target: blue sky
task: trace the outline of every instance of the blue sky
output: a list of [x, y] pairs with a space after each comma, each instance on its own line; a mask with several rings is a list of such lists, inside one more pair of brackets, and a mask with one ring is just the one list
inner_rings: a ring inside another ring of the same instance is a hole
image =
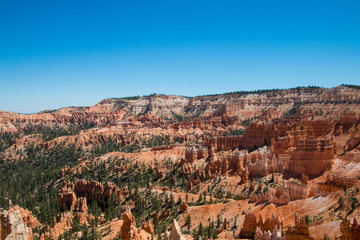
[[343, 84], [360, 84], [360, 1], [305, 1], [210, 1], [168, 1], [134, 1], [23, 0], [0, 0], [0, 110], [28, 113], [68, 106], [84, 106], [93, 105], [105, 98], [139, 95], [154, 93], [173, 94], [190, 96], [233, 91], [291, 87], [313, 85], [331, 87]]

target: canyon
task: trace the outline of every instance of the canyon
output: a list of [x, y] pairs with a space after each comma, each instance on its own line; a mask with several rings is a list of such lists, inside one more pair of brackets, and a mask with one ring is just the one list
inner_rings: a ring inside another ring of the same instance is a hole
[[360, 88], [345, 85], [333, 88], [305, 87], [283, 90], [265, 90], [192, 97], [158, 95], [124, 98], [108, 98], [91, 107], [69, 107], [32, 114], [23, 114], [0, 111], [0, 239], [196, 239], [350, 239], [359, 239], [360, 157]]

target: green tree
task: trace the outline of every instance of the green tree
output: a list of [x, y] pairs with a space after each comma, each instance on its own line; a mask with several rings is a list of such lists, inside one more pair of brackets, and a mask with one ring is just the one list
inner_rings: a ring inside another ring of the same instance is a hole
[[343, 197], [340, 197], [338, 201], [339, 206], [343, 206], [344, 202], [344, 201]]
[[191, 217], [192, 216], [188, 215], [185, 221], [185, 226], [187, 226], [187, 232], [190, 233], [191, 225]]

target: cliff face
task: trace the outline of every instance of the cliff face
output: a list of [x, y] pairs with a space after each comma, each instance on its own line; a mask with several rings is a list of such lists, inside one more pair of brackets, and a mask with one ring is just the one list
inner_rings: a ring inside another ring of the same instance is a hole
[[[199, 115], [204, 116], [209, 116], [213, 115], [220, 116], [224, 114], [231, 116], [237, 116], [241, 119], [245, 119], [252, 118], [259, 115], [266, 110], [271, 109], [276, 109], [280, 112], [284, 113], [295, 104], [314, 104], [326, 102], [331, 103], [354, 102], [359, 101], [360, 97], [358, 91], [344, 87], [340, 87], [332, 89], [317, 89], [307, 88], [269, 92], [261, 94], [235, 94], [209, 96], [189, 98], [174, 96], [157, 95], [148, 97], [140, 97], [136, 99], [107, 99], [99, 103], [116, 106], [121, 109], [121, 107], [127, 110], [130, 115], [136, 115], [148, 112], [158, 115], [162, 115], [170, 117], [175, 113], [180, 115], [189, 116]], [[276, 113], [271, 114], [276, 116]]]
[[[251, 124], [243, 136], [217, 136], [205, 138], [204, 146], [198, 146], [187, 149], [185, 159], [190, 163], [202, 158], [209, 158], [213, 159], [214, 154], [221, 151], [228, 151], [240, 148], [241, 149], [257, 150], [237, 161], [244, 161], [246, 158], [246, 164], [251, 175], [256, 176], [265, 176], [270, 173], [275, 172], [286, 172], [299, 178], [303, 175], [313, 178], [321, 175], [323, 172], [331, 169], [336, 150], [336, 146], [331, 138], [326, 136], [332, 133], [335, 129], [335, 122], [311, 121], [295, 122], [286, 118], [269, 123], [256, 121]], [[228, 161], [225, 165], [235, 165]], [[264, 146], [268, 146], [271, 148], [259, 148]]]
[[8, 212], [6, 211], [1, 214], [0, 219], [0, 227], [1, 231], [0, 234], [1, 240], [13, 240], [17, 239], [22, 240], [27, 240], [26, 226], [25, 225], [19, 211], [12, 211]]
[[[296, 109], [299, 105], [313, 109], [315, 113], [323, 116], [331, 114], [331, 117], [338, 117], [336, 109], [342, 108], [341, 103], [344, 107], [353, 104], [353, 110], [359, 110], [360, 95], [358, 90], [342, 87], [330, 89], [305, 88], [279, 91], [267, 92], [260, 94], [232, 94], [187, 98], [188, 97], [157, 95], [145, 97], [140, 97], [116, 99], [106, 99], [91, 107], [81, 107], [63, 108], [58, 110], [26, 115], [7, 112], [0, 112], [0, 130], [7, 131], [16, 131], [16, 128], [27, 123], [38, 124], [42, 123], [53, 124], [65, 124], [69, 123], [103, 125], [110, 124], [114, 124], [125, 119], [129, 120], [141, 115], [156, 116], [169, 119], [176, 119], [177, 116], [189, 118], [200, 117], [204, 119], [192, 120], [175, 124], [173, 128], [187, 128], [192, 127], [207, 128], [211, 126], [217, 127], [223, 125], [227, 126], [235, 123], [237, 119], [242, 120], [251, 119], [258, 117], [263, 120], [271, 120], [282, 115], [292, 109]], [[249, 146], [255, 147], [257, 142], [249, 142]], [[205, 118], [219, 116], [220, 118]], [[157, 119], [156, 124], [162, 124]], [[269, 137], [274, 133], [269, 132]], [[150, 118], [145, 121], [150, 122]]]
[[39, 223], [37, 219], [33, 216], [31, 212], [18, 206], [14, 206], [8, 210], [0, 211], [0, 240], [32, 240], [33, 236], [32, 229], [38, 227]]
[[344, 218], [341, 223], [340, 228], [342, 235], [342, 239], [346, 240], [355, 239], [360, 239], [360, 227], [357, 222], [356, 218], [353, 219], [353, 223], [349, 223], [351, 222], [345, 218]]
[[291, 153], [291, 158], [289, 161], [287, 171], [299, 175], [305, 174], [309, 176], [319, 176], [323, 172], [331, 169], [332, 165], [332, 160], [334, 157], [335, 149], [334, 145], [331, 140], [325, 139], [302, 139], [304, 140], [299, 140], [299, 144], [296, 146], [296, 150]]

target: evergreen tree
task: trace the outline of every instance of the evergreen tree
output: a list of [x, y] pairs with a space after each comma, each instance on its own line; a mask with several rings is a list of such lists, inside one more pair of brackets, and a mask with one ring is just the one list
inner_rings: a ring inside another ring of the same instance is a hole
[[185, 221], [185, 225], [187, 226], [187, 232], [190, 233], [191, 225], [191, 217], [192, 216], [188, 215]]

